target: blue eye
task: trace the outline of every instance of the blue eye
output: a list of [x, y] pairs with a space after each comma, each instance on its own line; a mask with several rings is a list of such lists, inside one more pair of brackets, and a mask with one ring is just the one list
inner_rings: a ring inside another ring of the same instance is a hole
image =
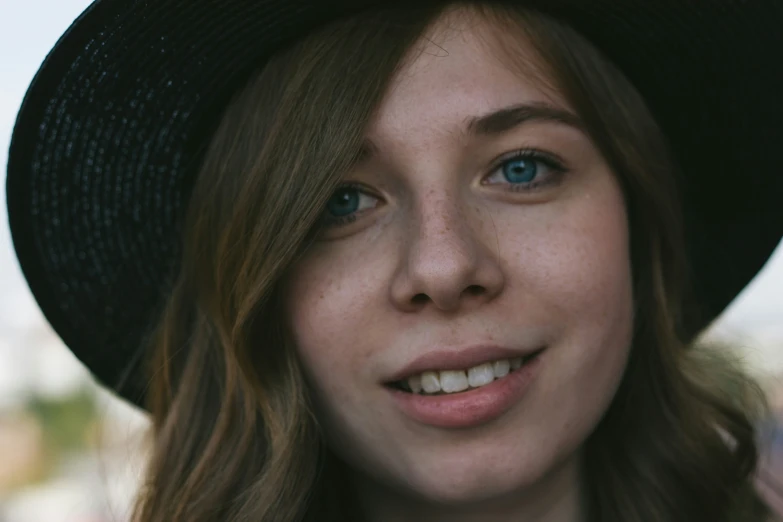
[[529, 183], [535, 180], [538, 174], [538, 166], [535, 158], [524, 157], [519, 158], [515, 158], [509, 161], [504, 162], [502, 166], [503, 177], [510, 183]]
[[528, 192], [557, 182], [567, 170], [562, 162], [549, 154], [533, 150], [522, 150], [501, 162], [492, 173], [485, 179], [484, 183], [490, 185], [506, 185], [508, 190], [516, 192]]
[[327, 203], [327, 210], [330, 215], [334, 217], [343, 217], [359, 210], [360, 198], [360, 193], [356, 188], [350, 187], [342, 187], [334, 193]]
[[380, 199], [376, 196], [369, 194], [363, 186], [356, 184], [347, 184], [338, 188], [327, 202], [322, 220], [322, 223], [327, 226], [337, 226], [349, 223], [355, 221], [363, 211], [370, 210], [378, 206]]

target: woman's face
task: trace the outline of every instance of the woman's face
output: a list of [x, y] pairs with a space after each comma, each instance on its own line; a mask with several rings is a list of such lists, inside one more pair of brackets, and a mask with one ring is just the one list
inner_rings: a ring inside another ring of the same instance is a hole
[[[550, 83], [521, 73], [491, 41], [500, 29], [466, 17], [434, 25], [399, 72], [366, 133], [367, 150], [325, 212], [327, 228], [286, 280], [287, 310], [298, 352], [312, 387], [317, 413], [333, 450], [356, 471], [369, 496], [392, 499], [399, 510], [407, 501], [473, 509], [506, 506], [507, 499], [520, 499], [545, 484], [561, 484], [564, 493], [576, 482], [579, 450], [611, 402], [626, 364], [632, 332], [632, 296], [628, 230], [623, 196], [617, 180], [559, 93], [543, 88]], [[413, 389], [436, 390], [437, 381], [451, 393], [414, 393], [398, 389], [400, 379]], [[530, 45], [519, 44], [530, 58], [530, 70], [536, 70]], [[503, 374], [531, 355], [519, 369]]]

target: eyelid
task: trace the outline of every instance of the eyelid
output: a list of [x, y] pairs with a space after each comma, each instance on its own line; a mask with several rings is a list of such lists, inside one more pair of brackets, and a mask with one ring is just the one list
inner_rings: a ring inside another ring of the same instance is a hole
[[552, 169], [561, 171], [568, 170], [564, 160], [556, 154], [536, 148], [529, 147], [523, 148], [504, 154], [494, 161], [489, 174], [496, 172], [505, 162], [513, 159], [524, 158], [531, 158], [542, 162]]
[[[541, 187], [551, 184], [559, 182], [563, 174], [566, 174], [569, 170], [564, 161], [557, 155], [540, 149], [532, 148], [524, 148], [503, 155], [493, 163], [493, 167], [489, 171], [482, 179], [480, 183], [483, 185], [492, 186], [505, 185], [505, 190], [512, 192], [532, 192]], [[550, 179], [516, 184], [508, 182], [496, 183], [488, 183], [487, 180], [496, 175], [506, 162], [512, 161], [518, 159], [529, 159], [540, 163], [546, 166], [551, 172]]]
[[321, 220], [321, 226], [327, 228], [344, 226], [354, 221], [366, 211], [375, 209], [383, 202], [383, 198], [374, 191], [370, 189], [364, 184], [357, 182], [350, 181], [340, 183], [332, 194], [333, 196], [338, 190], [353, 189], [363, 195], [377, 200], [379, 203], [368, 209], [360, 210], [344, 216], [329, 216], [325, 208], [324, 215]]
[[370, 188], [366, 185], [362, 183], [353, 181], [348, 181], [346, 182], [341, 182], [332, 194], [333, 196], [338, 190], [349, 189], [353, 189], [359, 192], [364, 195], [369, 196], [382, 202], [383, 197], [379, 195], [376, 191]]
[[[516, 159], [530, 159], [542, 163], [551, 170], [555, 179], [538, 182], [534, 181], [529, 184], [522, 184], [502, 183], [497, 185], [507, 185], [506, 190], [510, 192], [533, 192], [538, 187], [559, 182], [559, 176], [569, 171], [562, 159], [556, 154], [536, 148], [528, 147], [504, 154], [494, 161], [491, 170], [482, 179], [481, 184], [487, 184], [486, 179], [497, 173], [504, 163]], [[321, 226], [328, 228], [338, 228], [354, 222], [366, 211], [376, 209], [383, 201], [383, 197], [362, 183], [353, 181], [347, 181], [339, 184], [334, 192], [344, 189], [353, 189], [364, 195], [378, 200], [378, 204], [368, 209], [362, 210], [343, 216], [335, 217], [327, 215], [325, 211]], [[517, 187], [516, 191], [513, 187]]]

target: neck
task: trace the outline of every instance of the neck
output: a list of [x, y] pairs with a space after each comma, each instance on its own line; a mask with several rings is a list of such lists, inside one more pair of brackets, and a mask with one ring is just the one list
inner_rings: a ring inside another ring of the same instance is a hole
[[363, 514], [362, 519], [371, 522], [491, 522], [582, 522], [586, 521], [579, 461], [574, 459], [553, 470], [533, 486], [490, 498], [484, 498], [468, 502], [447, 505], [416, 498], [409, 492], [395, 490], [363, 476], [354, 481], [354, 498], [359, 499], [359, 508]]

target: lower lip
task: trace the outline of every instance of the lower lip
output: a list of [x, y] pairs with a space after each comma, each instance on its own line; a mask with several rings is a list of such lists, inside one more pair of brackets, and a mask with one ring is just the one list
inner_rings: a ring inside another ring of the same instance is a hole
[[497, 379], [487, 385], [464, 392], [440, 395], [420, 395], [392, 388], [387, 388], [404, 413], [418, 422], [440, 428], [466, 428], [480, 425], [500, 417], [522, 398], [529, 385], [538, 373], [541, 362], [540, 354], [503, 378]]

